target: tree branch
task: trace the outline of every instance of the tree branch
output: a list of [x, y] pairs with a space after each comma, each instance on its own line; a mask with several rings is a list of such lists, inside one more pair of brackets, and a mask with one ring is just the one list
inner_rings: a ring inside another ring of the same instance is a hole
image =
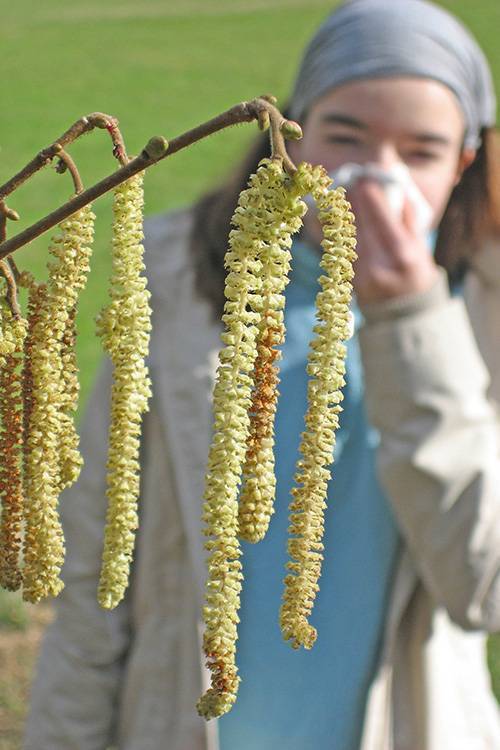
[[117, 125], [116, 119], [97, 113], [80, 119], [49, 147], [43, 150], [22, 170], [0, 188], [0, 201], [53, 158], [60, 155], [61, 148], [94, 127], [108, 128], [114, 143], [114, 155], [124, 164], [121, 168], [86, 190], [74, 196], [65, 204], [12, 238], [0, 243], [0, 260], [53, 227], [78, 210], [139, 172], [205, 137], [235, 124], [257, 120], [261, 123], [267, 119], [263, 113], [267, 111], [271, 126], [270, 131], [272, 151], [272, 158], [281, 159], [287, 172], [293, 173], [296, 168], [286, 152], [284, 138], [301, 136], [300, 126], [286, 120], [275, 106], [273, 97], [263, 96], [247, 102], [242, 102], [208, 121], [184, 133], [169, 142], [161, 136], [152, 137], [139, 155], [128, 162], [123, 142], [116, 126], [110, 126], [110, 121]]

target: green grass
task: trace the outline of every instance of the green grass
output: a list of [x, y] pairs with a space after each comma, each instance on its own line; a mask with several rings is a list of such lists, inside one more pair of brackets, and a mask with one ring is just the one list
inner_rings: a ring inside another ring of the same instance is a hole
[[28, 627], [29, 621], [27, 611], [19, 594], [0, 589], [0, 630], [4, 631], [13, 630], [24, 630]]
[[[99, 110], [118, 117], [130, 154], [137, 154], [152, 134], [161, 134], [171, 138], [240, 101], [272, 91], [284, 104], [303, 47], [316, 27], [336, 3], [319, 0], [138, 0], [80, 0], [69, 4], [66, 0], [18, 0], [2, 4], [0, 31], [2, 58], [2, 127], [0, 131], [0, 183], [4, 182], [83, 114]], [[255, 125], [245, 125], [214, 136], [148, 170], [146, 181], [146, 214], [154, 213], [188, 203], [228, 172], [255, 133]], [[94, 318], [106, 298], [112, 201], [109, 195], [96, 201], [97, 226], [92, 275], [80, 302], [78, 349], [84, 404], [101, 355], [94, 333]], [[48, 213], [70, 196], [70, 179], [47, 168], [8, 199], [21, 215], [20, 223], [8, 226], [11, 235]], [[497, 0], [450, 0], [440, 3], [460, 16], [478, 37], [493, 67], [496, 82], [500, 82], [500, 59], [497, 52], [500, 5]], [[80, 169], [87, 187], [116, 168], [105, 133], [98, 131], [81, 139], [70, 150]], [[48, 237], [44, 236], [16, 253], [17, 262], [43, 278]], [[0, 627], [23, 627], [22, 606], [15, 597], [0, 595]], [[496, 689], [500, 696], [500, 640], [491, 641], [489, 657]]]
[[[3, 74], [2, 128], [0, 132], [0, 183], [10, 177], [42, 147], [52, 142], [68, 125], [85, 113], [101, 111], [118, 116], [130, 154], [138, 153], [152, 134], [172, 137], [244, 99], [270, 91], [284, 104], [304, 44], [335, 3], [311, 0], [186, 0], [180, 3], [164, 0], [135, 2], [84, 0], [71, 4], [64, 0], [20, 0], [3, 4], [0, 32]], [[255, 134], [255, 126], [244, 125], [214, 136], [148, 170], [146, 181], [146, 213], [154, 213], [189, 202], [226, 173]], [[94, 332], [94, 318], [106, 298], [112, 197], [108, 195], [95, 202], [97, 218], [93, 271], [80, 303], [78, 353], [81, 368], [82, 404], [86, 398], [101, 354]], [[21, 213], [21, 222], [8, 228], [11, 234], [43, 216], [70, 195], [69, 176], [59, 176], [49, 167], [16, 192], [8, 202]], [[457, 12], [479, 37], [500, 79], [500, 62], [496, 53], [495, 31], [500, 23], [500, 4], [495, 0], [472, 3], [464, 0], [442, 3]], [[116, 168], [105, 132], [97, 131], [85, 137], [71, 148], [87, 187]], [[44, 276], [47, 235], [15, 253], [19, 263]]]
[[[70, 123], [87, 112], [102, 111], [118, 117], [130, 154], [138, 153], [151, 135], [161, 134], [171, 138], [242, 100], [270, 91], [283, 99], [297, 63], [298, 51], [319, 21], [327, 14], [329, 3], [279, 0], [266, 10], [265, 2], [190, 2], [177, 4], [156, 0], [138, 3], [108, 2], [104, 7], [96, 2], [80, 2], [72, 6], [60, 0], [48, 0], [41, 4], [24, 0], [9, 7], [2, 15], [2, 58], [4, 66], [3, 132], [1, 141], [0, 182], [8, 178], [44, 146], [52, 142]], [[189, 202], [225, 174], [257, 130], [248, 124], [214, 136], [148, 170], [146, 181], [146, 213], [154, 213]], [[94, 318], [106, 296], [106, 277], [109, 270], [110, 195], [96, 201], [97, 224], [92, 276], [80, 302], [78, 352], [81, 369], [82, 401], [86, 398], [101, 353], [94, 335]], [[12, 196], [9, 203], [21, 213], [21, 229], [64, 201], [70, 193], [69, 178], [47, 168]], [[90, 185], [116, 168], [105, 132], [97, 131], [85, 137], [70, 149], [80, 168], [86, 185]], [[43, 276], [47, 241], [46, 235], [16, 253], [18, 262]], [[289, 39], [296, 38], [298, 47], [290, 48]]]

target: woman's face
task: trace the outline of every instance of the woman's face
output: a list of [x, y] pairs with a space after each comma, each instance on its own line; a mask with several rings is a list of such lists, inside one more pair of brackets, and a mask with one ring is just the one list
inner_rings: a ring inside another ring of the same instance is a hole
[[473, 160], [475, 152], [471, 149], [463, 150], [464, 120], [459, 104], [451, 91], [439, 82], [426, 79], [401, 77], [384, 79], [361, 80], [345, 84], [325, 94], [312, 105], [303, 125], [303, 139], [290, 144], [290, 154], [295, 160], [322, 164], [329, 172], [348, 162], [364, 163], [373, 162], [386, 170], [397, 162], [404, 162], [409, 169], [413, 179], [433, 210], [433, 227], [437, 226], [444, 212], [453, 187], [459, 180], [463, 171]]

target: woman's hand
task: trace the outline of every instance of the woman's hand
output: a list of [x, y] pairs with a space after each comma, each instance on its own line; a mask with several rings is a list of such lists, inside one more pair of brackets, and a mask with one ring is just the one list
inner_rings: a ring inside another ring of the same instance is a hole
[[347, 193], [356, 217], [358, 259], [355, 266], [354, 288], [359, 305], [374, 303], [387, 299], [426, 291], [433, 285], [438, 277], [438, 270], [430, 250], [416, 228], [414, 212], [411, 203], [406, 199], [401, 220], [396, 219], [392, 213], [381, 186], [373, 180], [363, 178]]

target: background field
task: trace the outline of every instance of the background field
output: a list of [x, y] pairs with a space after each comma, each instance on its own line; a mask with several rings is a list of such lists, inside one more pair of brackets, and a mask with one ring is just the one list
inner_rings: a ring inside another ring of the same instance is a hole
[[[0, 183], [4, 182], [40, 149], [50, 143], [81, 115], [98, 110], [118, 117], [130, 154], [137, 154], [152, 134], [172, 137], [244, 99], [272, 91], [283, 105], [306, 39], [335, 4], [318, 0], [151, 0], [132, 1], [64, 0], [15, 0], [0, 0], [3, 80], [0, 137]], [[146, 182], [146, 214], [186, 204], [210, 185], [224, 177], [255, 133], [255, 126], [244, 125], [212, 137], [148, 171]], [[40, 629], [48, 616], [44, 609], [26, 610], [15, 596], [0, 595], [0, 750], [19, 748], [19, 728], [24, 712], [26, 687]], [[106, 297], [112, 198], [105, 196], [96, 203], [97, 224], [92, 276], [80, 303], [78, 351], [84, 404], [101, 355], [94, 333], [94, 318]], [[48, 168], [10, 198], [9, 204], [20, 212], [22, 221], [9, 227], [11, 234], [40, 218], [70, 196], [69, 179]], [[497, 0], [457, 0], [440, 3], [456, 12], [478, 36], [500, 83], [500, 59], [497, 52], [500, 5]], [[98, 130], [70, 148], [80, 167], [85, 184], [90, 185], [115, 169], [106, 134]], [[47, 236], [16, 253], [17, 262], [43, 278], [47, 243]], [[493, 646], [489, 657], [500, 693], [500, 648]]]

